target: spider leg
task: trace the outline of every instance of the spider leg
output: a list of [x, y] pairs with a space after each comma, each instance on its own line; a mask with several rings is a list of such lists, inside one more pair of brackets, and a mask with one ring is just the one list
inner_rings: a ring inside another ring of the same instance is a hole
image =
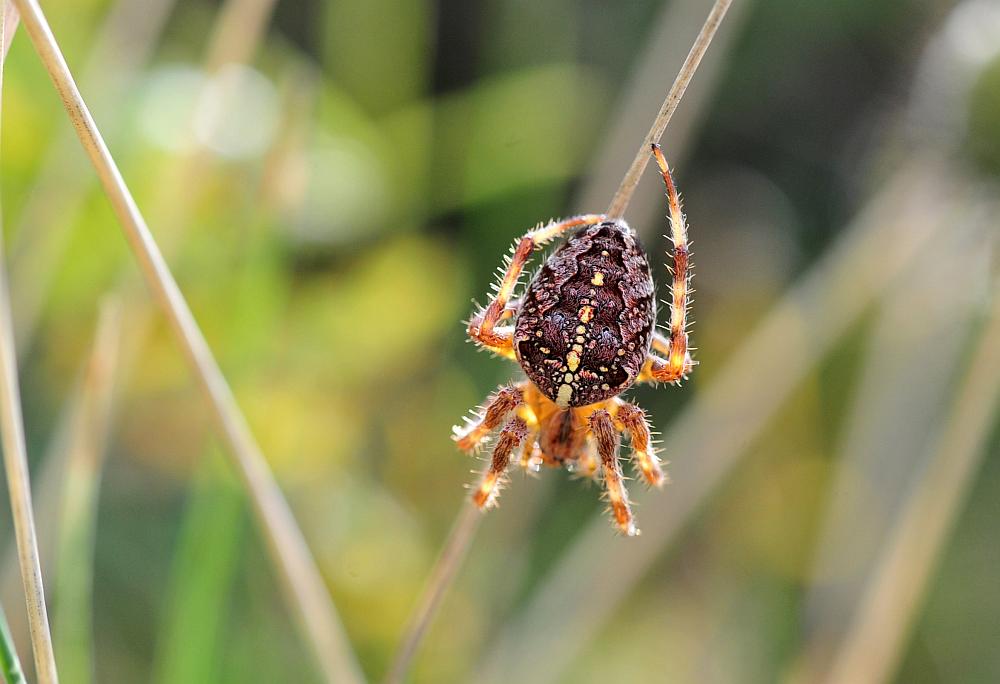
[[697, 362], [692, 359], [690, 353], [686, 351], [684, 367], [679, 371], [673, 371], [665, 373], [661, 370], [658, 378], [654, 374], [654, 368], [666, 368], [670, 364], [662, 357], [671, 358], [670, 340], [658, 331], [654, 331], [652, 338], [651, 351], [647, 356], [642, 369], [637, 378], [637, 382], [676, 382], [687, 377]]
[[491, 507], [495, 504], [500, 488], [501, 481], [509, 464], [512, 453], [524, 440], [528, 433], [527, 423], [518, 415], [509, 420], [500, 433], [496, 444], [492, 453], [491, 462], [479, 485], [472, 494], [473, 503], [481, 509]]
[[601, 459], [605, 486], [617, 526], [626, 536], [634, 536], [640, 533], [635, 526], [629, 503], [627, 491], [624, 486], [618, 455], [620, 438], [610, 415], [605, 409], [598, 409], [591, 414], [589, 420], [589, 428], [596, 441], [599, 455]]
[[507, 258], [506, 267], [497, 287], [495, 295], [488, 305], [475, 314], [468, 323], [468, 334], [473, 341], [499, 355], [513, 358], [513, 328], [509, 326], [497, 328], [497, 323], [507, 317], [508, 303], [531, 254], [567, 230], [578, 226], [595, 224], [607, 218], [601, 214], [591, 214], [578, 216], [540, 226], [529, 232], [514, 246], [512, 256]]
[[658, 145], [652, 144], [652, 152], [660, 169], [666, 188], [670, 212], [671, 238], [673, 245], [673, 277], [671, 295], [669, 340], [656, 333], [653, 340], [653, 348], [663, 354], [665, 358], [649, 353], [641, 378], [658, 382], [674, 382], [683, 379], [694, 365], [688, 352], [687, 312], [689, 305], [689, 253], [686, 222], [681, 207], [680, 200], [666, 161]]
[[645, 411], [639, 407], [616, 398], [616, 412], [615, 417], [619, 427], [629, 435], [632, 451], [632, 457], [646, 482], [652, 486], [659, 487], [665, 483], [665, 477], [658, 458], [652, 445], [650, 430]]
[[485, 408], [477, 420], [469, 422], [464, 426], [454, 426], [453, 431], [453, 438], [461, 450], [468, 452], [474, 450], [490, 433], [501, 425], [511, 412], [523, 405], [524, 399], [522, 390], [524, 383], [518, 383], [517, 385], [501, 387], [496, 393], [489, 398]]

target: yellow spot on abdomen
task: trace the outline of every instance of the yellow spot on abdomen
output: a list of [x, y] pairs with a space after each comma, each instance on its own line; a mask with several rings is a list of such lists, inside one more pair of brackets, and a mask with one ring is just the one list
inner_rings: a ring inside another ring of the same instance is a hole
[[593, 317], [594, 311], [593, 307], [587, 305], [582, 307], [579, 312], [579, 319], [582, 323], [586, 324], [590, 322]]
[[579, 366], [580, 360], [580, 356], [575, 350], [571, 350], [567, 355], [566, 359], [568, 367], [571, 372], [575, 372]]
[[569, 384], [564, 384], [559, 387], [556, 400], [557, 405], [563, 408], [567, 408], [573, 392], [573, 388]]
[[596, 286], [603, 286], [604, 282], [604, 274], [601, 272], [595, 272], [591, 282], [593, 284]]

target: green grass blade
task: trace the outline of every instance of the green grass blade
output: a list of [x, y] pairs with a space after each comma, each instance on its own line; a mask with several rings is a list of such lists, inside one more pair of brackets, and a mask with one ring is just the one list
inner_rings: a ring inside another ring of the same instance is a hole
[[160, 637], [152, 681], [167, 684], [175, 682], [198, 683], [219, 681], [220, 653], [224, 635], [225, 619], [229, 612], [230, 590], [238, 568], [240, 551], [244, 535], [246, 499], [235, 480], [227, 475], [220, 454], [214, 453], [202, 461], [193, 483], [176, 553], [167, 605], [167, 613]]
[[5, 613], [0, 606], [0, 671], [8, 684], [22, 684], [26, 682]]

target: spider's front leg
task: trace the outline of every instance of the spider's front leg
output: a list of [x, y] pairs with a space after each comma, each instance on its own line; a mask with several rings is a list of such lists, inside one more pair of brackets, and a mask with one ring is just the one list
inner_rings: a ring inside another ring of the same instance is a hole
[[602, 465], [605, 485], [615, 522], [621, 531], [628, 536], [638, 535], [639, 531], [635, 526], [618, 459], [620, 438], [610, 415], [605, 409], [598, 409], [591, 414], [589, 420], [589, 428], [596, 442]]
[[472, 498], [475, 505], [481, 509], [495, 505], [499, 492], [501, 481], [508, 467], [512, 453], [521, 445], [528, 433], [528, 427], [526, 421], [519, 416], [514, 416], [506, 424], [500, 433], [493, 451], [490, 464], [480, 483], [473, 493]]
[[654, 144], [652, 150], [662, 175], [666, 187], [669, 205], [674, 266], [671, 295], [669, 339], [654, 332], [653, 349], [666, 357], [661, 359], [656, 353], [650, 353], [640, 379], [661, 382], [676, 382], [686, 377], [694, 364], [690, 357], [688, 346], [687, 317], [689, 303], [690, 258], [686, 225], [679, 197], [667, 164], [658, 145]]
[[473, 341], [499, 355], [513, 358], [513, 327], [498, 328], [496, 324], [513, 313], [508, 304], [522, 272], [533, 252], [571, 228], [598, 223], [606, 218], [602, 213], [578, 216], [541, 226], [529, 232], [514, 246], [512, 256], [506, 258], [506, 267], [497, 287], [496, 294], [489, 304], [474, 315], [470, 320], [468, 326], [468, 334]]

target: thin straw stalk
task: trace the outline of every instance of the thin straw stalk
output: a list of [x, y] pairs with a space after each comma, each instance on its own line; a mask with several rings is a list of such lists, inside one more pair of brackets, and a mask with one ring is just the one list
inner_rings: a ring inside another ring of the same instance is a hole
[[[0, 19], [3, 28], [0, 33], [0, 58], [6, 59], [19, 23], [19, 15], [15, 7], [10, 0], [4, 3], [3, 11], [3, 15]], [[1, 79], [3, 74], [0, 74]]]
[[99, 131], [76, 85], [51, 29], [36, 0], [15, 0], [25, 29], [59, 93], [75, 129], [109, 199], [147, 283], [164, 312], [207, 399], [213, 417], [235, 466], [250, 496], [256, 516], [287, 597], [293, 606], [300, 629], [311, 645], [328, 681], [353, 682], [362, 680], [361, 672], [321, 575], [311, 555], [304, 538], [255, 440], [217, 363]]
[[[16, 339], [22, 357], [32, 349], [51, 289], [73, 238], [79, 232], [73, 227], [87, 202], [95, 180], [86, 159], [79, 152], [79, 143], [73, 129], [66, 127], [58, 130], [42, 155], [39, 171], [11, 229], [10, 258], [10, 285], [12, 289]], [[136, 91], [176, 0], [115, 0], [88, 47], [88, 55], [81, 69], [80, 82], [95, 110], [102, 113], [102, 133], [113, 139], [130, 117], [131, 109], [119, 105]]]
[[711, 10], [669, 91], [650, 129], [639, 148], [637, 154], [610, 203], [607, 212], [610, 217], [622, 217], [628, 205], [649, 160], [649, 151], [651, 144], [659, 142], [711, 42], [723, 20], [732, 0], [716, 0]]
[[[47, 614], [33, 513], [16, 356], [2, 236], [0, 236], [0, 432], [20, 566], [38, 682], [45, 684], [58, 682], [57, 674]], [[6, 19], [9, 14], [6, 7], [0, 18], [0, 46], [6, 46]], [[2, 86], [5, 50], [0, 55], [0, 95]]]
[[470, 501], [466, 500], [444, 544], [443, 549], [432, 571], [419, 603], [406, 629], [395, 659], [385, 680], [386, 684], [397, 684], [402, 682], [418, 647], [438, 610], [443, 599], [454, 579], [471, 545], [483, 515]]

